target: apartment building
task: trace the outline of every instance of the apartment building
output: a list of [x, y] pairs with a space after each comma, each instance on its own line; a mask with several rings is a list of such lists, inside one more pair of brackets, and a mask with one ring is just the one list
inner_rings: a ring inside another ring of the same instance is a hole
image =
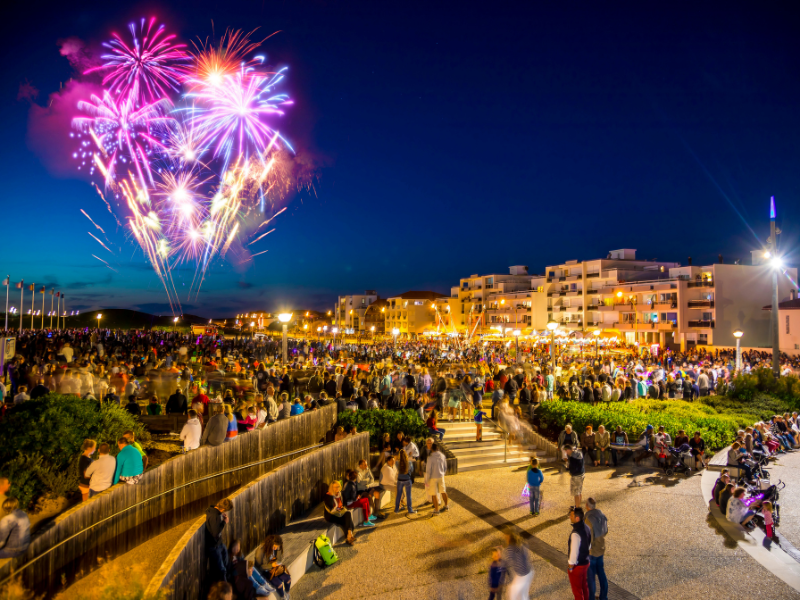
[[614, 329], [617, 323], [626, 323], [615, 309], [612, 314], [607, 314], [611, 307], [624, 307], [621, 297], [608, 298], [608, 290], [620, 285], [641, 281], [655, 282], [669, 277], [669, 269], [678, 267], [679, 263], [636, 259], [636, 249], [611, 250], [605, 259], [596, 259], [584, 261], [571, 260], [561, 264], [546, 267], [545, 287], [547, 299], [548, 320], [554, 320], [567, 330], [578, 331], [592, 330], [597, 328]]
[[[772, 268], [766, 264], [743, 265], [721, 263], [704, 266], [679, 266], [668, 269], [666, 278], [649, 281], [622, 281], [607, 283], [596, 293], [600, 319], [591, 327], [621, 334], [630, 343], [637, 342], [641, 345], [686, 349], [695, 346], [735, 347], [734, 330], [744, 331], [743, 346], [750, 348], [769, 348], [772, 342], [768, 311], [762, 310], [766, 304], [771, 304]], [[792, 282], [797, 280], [796, 269], [787, 269], [785, 274], [779, 276], [779, 297], [781, 301], [790, 299], [794, 291]]]
[[366, 327], [364, 317], [367, 309], [370, 305], [378, 300], [378, 296], [375, 290], [366, 290], [363, 294], [343, 296], [339, 296], [333, 315], [333, 325], [341, 329], [353, 329], [357, 332], [362, 332], [366, 331]]
[[536, 330], [545, 330], [548, 318], [548, 298], [545, 291], [546, 278], [543, 274], [529, 277], [529, 285], [527, 289], [508, 291], [498, 289], [487, 295], [487, 300], [485, 304], [486, 322], [489, 328], [508, 330], [519, 330], [524, 335]]
[[[449, 305], [454, 306], [451, 310], [453, 325], [459, 333], [485, 333], [489, 331], [490, 324], [487, 319], [487, 303], [495, 294], [509, 294], [515, 292], [525, 292], [531, 289], [531, 277], [528, 273], [528, 267], [519, 265], [510, 267], [508, 274], [473, 275], [461, 279], [458, 286], [451, 287], [450, 299], [458, 301]], [[523, 303], [516, 297], [512, 306]], [[512, 305], [510, 303], [507, 309], [503, 304], [503, 312], [510, 310]], [[522, 317], [521, 309], [517, 309]]]
[[[790, 300], [778, 303], [779, 311], [779, 345], [780, 351], [790, 355], [797, 355], [800, 348], [800, 302], [794, 290], [790, 293]], [[771, 315], [772, 305], [770, 304], [762, 308]]]
[[384, 331], [390, 335], [395, 328], [399, 331], [399, 335], [407, 337], [416, 336], [435, 328], [437, 321], [436, 311], [434, 307], [434, 301], [446, 296], [437, 292], [425, 291], [410, 291], [387, 299], [388, 304], [384, 313], [385, 317]]

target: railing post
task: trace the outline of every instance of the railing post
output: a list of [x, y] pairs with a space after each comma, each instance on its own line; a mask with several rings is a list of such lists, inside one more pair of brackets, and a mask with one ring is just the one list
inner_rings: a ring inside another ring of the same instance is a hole
[[507, 459], [508, 441], [508, 433], [505, 434], [505, 439], [504, 458], [504, 463], [507, 463]]

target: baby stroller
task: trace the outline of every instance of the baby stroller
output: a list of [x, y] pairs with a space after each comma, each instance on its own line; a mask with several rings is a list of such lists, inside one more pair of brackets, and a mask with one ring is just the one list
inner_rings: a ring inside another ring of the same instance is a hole
[[669, 446], [668, 453], [664, 460], [664, 471], [667, 476], [671, 476], [677, 473], [684, 473], [687, 477], [691, 475], [692, 470], [690, 466], [693, 460], [689, 444], [683, 444], [677, 448]]
[[760, 513], [763, 502], [768, 501], [772, 503], [773, 507], [773, 527], [777, 528], [780, 522], [780, 501], [779, 503], [780, 492], [785, 488], [785, 484], [780, 480], [775, 484], [771, 484], [768, 480], [760, 480], [757, 485], [747, 486], [747, 496], [743, 501], [746, 506], [757, 513], [758, 524], [763, 526], [763, 518]]

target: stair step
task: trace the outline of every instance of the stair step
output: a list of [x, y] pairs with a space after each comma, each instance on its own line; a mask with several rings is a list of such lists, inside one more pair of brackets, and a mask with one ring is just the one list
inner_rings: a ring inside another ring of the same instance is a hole
[[[507, 457], [503, 450], [499, 451], [488, 452], [484, 454], [470, 455], [456, 455], [459, 462], [459, 467], [463, 464], [468, 464], [480, 462], [490, 462], [499, 459], [501, 460]], [[516, 460], [529, 461], [530, 455], [526, 453], [516, 453], [508, 452], [507, 458]]]
[[[483, 445], [470, 446], [459, 448], [449, 448], [455, 456], [480, 455], [481, 453], [504, 452], [506, 448], [501, 444]], [[516, 454], [524, 454], [529, 456], [534, 455], [544, 455], [544, 451], [533, 449], [527, 449], [514, 446], [509, 446], [508, 451], [509, 455], [513, 453]]]
[[[459, 473], [472, 471], [493, 469], [497, 468], [512, 467], [519, 468], [527, 463], [527, 459], [522, 460], [512, 459], [510, 457], [506, 463], [502, 458], [498, 460], [487, 461], [478, 463], [465, 463], [463, 466], [460, 459], [459, 461], [458, 470]], [[556, 459], [551, 458], [540, 459], [540, 464], [552, 462]]]

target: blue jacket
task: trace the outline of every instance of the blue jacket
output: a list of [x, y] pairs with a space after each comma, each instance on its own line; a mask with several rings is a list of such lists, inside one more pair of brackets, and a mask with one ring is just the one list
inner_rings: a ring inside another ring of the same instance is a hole
[[536, 469], [529, 467], [527, 471], [527, 484], [531, 487], [540, 487], [543, 482], [543, 474], [537, 467]]
[[135, 446], [128, 444], [119, 452], [116, 458], [116, 467], [114, 475], [113, 484], [117, 484], [120, 477], [132, 477], [143, 473], [143, 462], [141, 453], [137, 450]]
[[290, 416], [293, 416], [301, 414], [305, 411], [302, 405], [298, 404], [292, 404], [290, 412]]

